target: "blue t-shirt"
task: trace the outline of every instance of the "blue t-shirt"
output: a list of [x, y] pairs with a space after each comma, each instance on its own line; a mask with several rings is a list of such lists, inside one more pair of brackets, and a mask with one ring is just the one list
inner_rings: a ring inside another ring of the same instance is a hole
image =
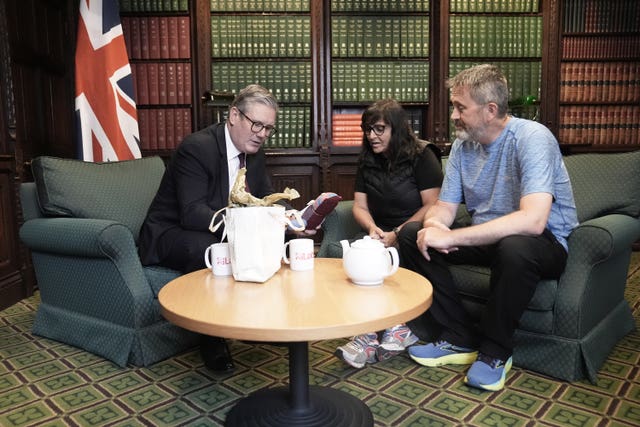
[[439, 198], [443, 201], [453, 203], [465, 203], [474, 224], [480, 224], [513, 212], [519, 209], [521, 198], [527, 194], [544, 192], [553, 195], [553, 201], [547, 227], [562, 245], [567, 248], [566, 238], [578, 224], [576, 209], [569, 177], [561, 155], [557, 141], [551, 132], [541, 124], [533, 121], [511, 117], [501, 135], [489, 145], [483, 145], [476, 142], [457, 139], [453, 143], [446, 167], [445, 177]]

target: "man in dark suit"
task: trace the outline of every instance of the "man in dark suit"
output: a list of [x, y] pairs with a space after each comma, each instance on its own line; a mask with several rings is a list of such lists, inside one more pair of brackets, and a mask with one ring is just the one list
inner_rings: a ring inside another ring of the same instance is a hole
[[[178, 147], [168, 165], [155, 198], [152, 202], [140, 232], [139, 254], [144, 265], [161, 265], [187, 273], [204, 268], [204, 251], [212, 244], [220, 241], [221, 230], [215, 234], [208, 231], [214, 212], [228, 205], [229, 193], [242, 163], [246, 162], [246, 178], [251, 194], [260, 198], [274, 192], [265, 167], [265, 155], [261, 145], [276, 132], [275, 124], [278, 107], [277, 100], [268, 90], [258, 85], [250, 85], [241, 90], [230, 106], [227, 122], [213, 125], [187, 136]], [[206, 366], [212, 370], [225, 371], [234, 367], [225, 339], [203, 336], [201, 343], [201, 353]]]

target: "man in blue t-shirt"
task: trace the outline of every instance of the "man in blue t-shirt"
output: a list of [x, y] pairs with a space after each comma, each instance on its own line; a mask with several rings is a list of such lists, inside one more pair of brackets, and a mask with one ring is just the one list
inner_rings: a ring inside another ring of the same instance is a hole
[[[452, 146], [439, 199], [428, 211], [422, 223], [416, 222], [404, 226], [399, 236], [401, 264], [429, 278], [434, 288], [433, 303], [427, 314], [434, 322], [437, 340], [428, 344], [410, 347], [409, 354], [417, 362], [426, 366], [438, 366], [446, 364], [472, 364], [464, 380], [468, 385], [487, 390], [501, 390], [512, 363], [514, 330], [540, 279], [558, 279], [564, 269], [567, 257], [567, 237], [578, 222], [570, 181], [556, 140], [550, 131], [540, 123], [508, 116], [508, 88], [506, 78], [496, 66], [485, 64], [466, 69], [448, 81], [453, 109], [451, 117], [455, 125], [457, 137]], [[448, 268], [447, 263], [483, 265], [491, 268], [491, 293], [478, 325], [462, 305]], [[464, 203], [472, 218], [472, 225], [451, 230], [460, 203]]]

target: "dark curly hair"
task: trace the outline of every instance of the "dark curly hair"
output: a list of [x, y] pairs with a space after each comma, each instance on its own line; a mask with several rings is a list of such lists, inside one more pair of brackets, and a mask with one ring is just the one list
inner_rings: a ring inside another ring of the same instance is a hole
[[[423, 150], [426, 144], [425, 142], [418, 139], [410, 126], [408, 114], [396, 100], [389, 98], [376, 101], [367, 108], [362, 114], [361, 125], [364, 127], [370, 127], [380, 120], [384, 121], [387, 125], [391, 127], [391, 136], [388, 148], [384, 155], [388, 163], [389, 170], [394, 170], [401, 164], [416, 158]], [[366, 163], [375, 162], [376, 155], [373, 151], [371, 145], [368, 141], [366, 134], [363, 134], [362, 150], [360, 156], [361, 161]]]

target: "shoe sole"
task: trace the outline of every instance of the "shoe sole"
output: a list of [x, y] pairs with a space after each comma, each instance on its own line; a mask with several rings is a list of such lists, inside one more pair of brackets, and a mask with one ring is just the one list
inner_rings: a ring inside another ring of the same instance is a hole
[[512, 361], [513, 360], [509, 359], [506, 364], [501, 377], [500, 380], [492, 384], [480, 384], [469, 380], [468, 376], [465, 376], [464, 380], [465, 384], [470, 386], [488, 391], [498, 391], [504, 388], [506, 377], [512, 366]]
[[424, 366], [430, 367], [434, 367], [446, 365], [463, 365], [472, 364], [476, 360], [477, 356], [477, 352], [470, 353], [462, 353], [452, 354], [435, 358], [427, 358], [419, 357], [409, 353], [411, 358], [418, 363]]
[[335, 356], [346, 363], [350, 366], [359, 369], [363, 368], [367, 362], [361, 363], [356, 362], [348, 359], [344, 357], [344, 353], [341, 349], [337, 349], [334, 353]]

